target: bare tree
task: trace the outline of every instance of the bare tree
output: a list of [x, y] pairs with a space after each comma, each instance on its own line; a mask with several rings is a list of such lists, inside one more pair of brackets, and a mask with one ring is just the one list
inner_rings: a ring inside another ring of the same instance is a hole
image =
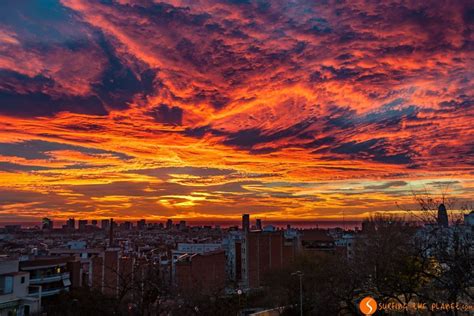
[[163, 294], [164, 285], [157, 270], [152, 265], [134, 264], [131, 270], [127, 271], [120, 268], [105, 266], [104, 270], [110, 271], [115, 280], [114, 282], [104, 282], [103, 286], [103, 290], [111, 290], [117, 294], [113, 296], [117, 301], [115, 308], [116, 315], [122, 315], [124, 310], [128, 314], [147, 315], [157, 301], [159, 296]]
[[366, 219], [367, 230], [357, 237], [353, 263], [355, 273], [364, 279], [361, 290], [376, 296], [382, 302], [394, 301], [402, 305], [409, 304], [424, 297], [424, 290], [428, 282], [423, 271], [431, 271], [433, 267], [431, 262], [422, 260], [419, 249], [415, 245], [414, 240], [417, 231], [417, 227], [401, 218], [390, 215], [383, 215], [379, 214]]
[[[415, 238], [420, 260], [424, 262], [431, 262], [437, 269], [424, 270], [423, 274], [430, 282], [425, 295], [433, 301], [448, 301], [452, 303], [460, 303], [474, 300], [474, 251], [472, 239], [472, 228], [465, 225], [462, 220], [463, 215], [472, 210], [472, 203], [464, 202], [460, 209], [456, 210], [456, 199], [449, 196], [446, 190], [436, 197], [426, 192], [422, 194], [414, 194], [414, 200], [418, 205], [416, 212], [423, 226], [418, 232]], [[445, 227], [437, 222], [438, 208], [442, 204], [447, 208], [451, 219], [450, 227]], [[458, 310], [454, 310], [454, 314], [458, 314]]]
[[441, 187], [439, 193], [434, 194], [429, 191], [426, 187], [418, 191], [412, 190], [412, 196], [415, 206], [414, 208], [409, 208], [402, 206], [398, 205], [399, 208], [404, 211], [409, 215], [411, 219], [423, 224], [433, 224], [437, 223], [438, 215], [438, 209], [441, 204], [445, 205], [448, 210], [453, 210], [456, 204], [456, 199], [449, 195], [449, 186], [444, 186], [446, 187]]

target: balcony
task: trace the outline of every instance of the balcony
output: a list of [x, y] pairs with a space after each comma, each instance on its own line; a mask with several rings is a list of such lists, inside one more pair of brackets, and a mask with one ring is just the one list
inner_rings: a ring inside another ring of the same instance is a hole
[[[69, 288], [65, 287], [61, 287], [57, 288], [45, 289], [41, 291], [41, 297], [46, 297], [56, 295], [63, 291], [69, 291]], [[38, 297], [39, 289], [40, 288], [36, 288], [34, 289], [30, 289], [29, 293], [28, 294], [29, 297]]]
[[63, 291], [69, 291], [69, 288], [58, 288], [56, 289], [50, 289], [42, 291], [41, 296], [44, 297], [56, 295]]
[[59, 273], [61, 274], [57, 274], [44, 276], [30, 278], [30, 284], [33, 285], [37, 285], [55, 282], [60, 281], [65, 279], [69, 279], [69, 273]]

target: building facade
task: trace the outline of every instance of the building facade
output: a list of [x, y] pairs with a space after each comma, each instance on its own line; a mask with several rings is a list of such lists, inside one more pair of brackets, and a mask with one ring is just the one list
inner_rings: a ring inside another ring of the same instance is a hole
[[215, 251], [199, 254], [187, 254], [180, 257], [176, 263], [176, 284], [179, 290], [185, 292], [199, 291], [206, 294], [216, 293], [224, 289], [226, 282], [226, 258], [224, 250]]
[[34, 257], [24, 261], [20, 261], [19, 265], [20, 271], [28, 272], [30, 277], [29, 281], [30, 285], [29, 294], [34, 295], [39, 295], [42, 299], [59, 294], [64, 291], [69, 291], [72, 284], [73, 279], [75, 283], [74, 286], [80, 286], [80, 264], [76, 263], [76, 259], [73, 257]]
[[36, 314], [41, 310], [41, 297], [29, 294], [30, 281], [29, 272], [19, 271], [19, 263], [18, 259], [8, 258], [2, 258], [0, 261], [0, 316], [24, 316]]
[[242, 240], [241, 247], [241, 263], [242, 285], [246, 288], [256, 288], [262, 285], [263, 280], [266, 273], [273, 269], [277, 269], [282, 268], [290, 263], [297, 256], [298, 247], [296, 238], [287, 238], [281, 229], [276, 231], [253, 231], [247, 232]]

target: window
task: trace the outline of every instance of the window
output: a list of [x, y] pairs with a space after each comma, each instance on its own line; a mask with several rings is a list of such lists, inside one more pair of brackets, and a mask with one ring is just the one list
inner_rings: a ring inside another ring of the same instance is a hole
[[24, 284], [25, 282], [25, 277], [23, 277], [25, 276], [21, 277], [21, 284]]
[[0, 294], [9, 294], [13, 292], [13, 277], [11, 276], [1, 276], [0, 279]]

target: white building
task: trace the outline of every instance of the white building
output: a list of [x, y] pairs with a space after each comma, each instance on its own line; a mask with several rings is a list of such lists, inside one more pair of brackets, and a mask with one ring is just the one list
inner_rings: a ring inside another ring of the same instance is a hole
[[217, 250], [222, 248], [222, 244], [220, 243], [178, 243], [177, 245], [177, 249], [172, 251], [175, 253], [198, 253], [200, 254]]
[[238, 258], [237, 257], [237, 247], [241, 250], [241, 244], [244, 237], [244, 232], [239, 230], [240, 231], [230, 231], [225, 237], [222, 242], [223, 249], [225, 250], [227, 262], [226, 265], [226, 270], [228, 275], [230, 279], [236, 281], [237, 275], [236, 267], [240, 262], [237, 263]]
[[19, 271], [19, 262], [17, 259], [7, 258], [0, 258], [0, 316], [25, 316], [38, 313], [41, 307], [41, 300], [38, 295], [37, 297], [28, 296], [30, 283], [29, 274], [28, 272]]
[[20, 261], [19, 267], [21, 271], [28, 272], [30, 277], [29, 283], [36, 287], [30, 286], [29, 293], [29, 297], [42, 297], [53, 296], [65, 291], [69, 291], [71, 284], [70, 272], [67, 268], [67, 265], [74, 257], [36, 257], [28, 260]]
[[346, 257], [349, 259], [353, 259], [354, 256], [356, 237], [353, 233], [345, 232], [335, 240], [335, 246], [338, 247], [344, 248], [346, 251]]

